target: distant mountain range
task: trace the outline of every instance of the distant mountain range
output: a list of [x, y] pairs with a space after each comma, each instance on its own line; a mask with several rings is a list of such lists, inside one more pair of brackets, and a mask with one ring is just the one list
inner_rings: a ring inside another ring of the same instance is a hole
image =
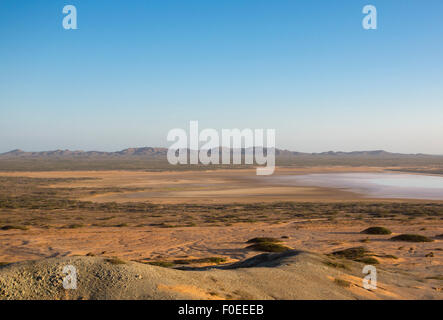
[[167, 148], [161, 148], [143, 147], [141, 148], [130, 148], [115, 152], [87, 151], [75, 150], [77, 151], [65, 150], [59, 150], [36, 152], [28, 152], [18, 149], [8, 152], [0, 154], [0, 158], [29, 157], [116, 157], [139, 156], [153, 156], [151, 157], [163, 156], [167, 154]]
[[[144, 147], [139, 148], [130, 148], [115, 152], [85, 151], [58, 150], [37, 152], [28, 152], [18, 149], [0, 154], [0, 159], [27, 158], [127, 158], [134, 157], [157, 158], [166, 157], [168, 149], [166, 148]], [[430, 156], [435, 157], [434, 155], [418, 154], [410, 154], [392, 153], [382, 150], [345, 152], [337, 151], [339, 152], [332, 151], [317, 153], [306, 153], [279, 149], [275, 149], [276, 156], [286, 157], [297, 156], [309, 156], [344, 157], [417, 157]], [[254, 151], [253, 147], [252, 148], [242, 149], [233, 150], [233, 152], [250, 153]]]

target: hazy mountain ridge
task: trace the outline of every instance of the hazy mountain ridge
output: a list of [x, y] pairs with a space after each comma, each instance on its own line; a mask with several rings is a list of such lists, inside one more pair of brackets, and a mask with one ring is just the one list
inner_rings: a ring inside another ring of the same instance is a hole
[[[96, 151], [70, 150], [58, 150], [34, 152], [29, 152], [17, 149], [4, 153], [0, 154], [0, 159], [13, 158], [98, 158], [142, 157], [149, 157], [154, 158], [167, 156], [168, 148], [152, 147], [135, 147], [113, 152]], [[378, 157], [385, 157], [394, 156], [398, 157], [405, 156], [437, 156], [439, 155], [417, 154], [411, 154], [393, 153], [382, 150], [356, 151], [349, 152], [337, 151], [330, 151], [318, 153], [307, 153], [276, 148], [274, 153], [278, 156], [338, 156], [353, 157], [357, 156]], [[254, 152], [254, 148], [248, 148], [244, 149], [233, 149], [232, 152], [236, 153], [240, 151], [242, 154]]]

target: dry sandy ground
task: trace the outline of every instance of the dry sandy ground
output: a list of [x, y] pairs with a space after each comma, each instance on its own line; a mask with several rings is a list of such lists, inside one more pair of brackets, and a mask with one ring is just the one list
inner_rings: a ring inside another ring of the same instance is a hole
[[[86, 299], [123, 298], [159, 298], [282, 299], [311, 298], [315, 299], [390, 298], [427, 298], [442, 299], [442, 280], [425, 278], [443, 276], [443, 241], [433, 237], [443, 233], [443, 226], [439, 222], [420, 219], [405, 221], [385, 220], [382, 225], [391, 229], [394, 234], [389, 236], [362, 235], [358, 232], [372, 225], [366, 221], [339, 219], [333, 222], [325, 220], [300, 219], [282, 223], [241, 223], [230, 226], [214, 226], [175, 228], [135, 227], [117, 228], [111, 227], [103, 228], [91, 226], [77, 229], [44, 229], [31, 226], [29, 230], [0, 230], [0, 262], [14, 262], [43, 259], [35, 263], [21, 263], [0, 267], [1, 298], [82, 298]], [[55, 184], [51, 187], [138, 187], [146, 190], [90, 196], [80, 199], [101, 202], [149, 201], [156, 203], [214, 203], [290, 201], [362, 201], [361, 196], [351, 192], [334, 189], [281, 186], [265, 179], [258, 179], [253, 170], [218, 170], [207, 172], [169, 172], [111, 171], [1, 173], [2, 176], [53, 177], [92, 177], [100, 179]], [[143, 261], [167, 261], [179, 258], [225, 257], [230, 261], [241, 261], [259, 254], [245, 248], [247, 239], [264, 236], [284, 239], [285, 244], [298, 250], [313, 252], [278, 259], [278, 263], [272, 267], [259, 264], [247, 269], [191, 271], [174, 270], [142, 264]], [[381, 262], [378, 268], [387, 276], [380, 281], [382, 289], [371, 292], [361, 288], [361, 264], [349, 262], [354, 266], [351, 273], [324, 265], [325, 255], [333, 251], [362, 245], [370, 248]], [[70, 262], [79, 267], [81, 288], [67, 292], [61, 288], [53, 274], [59, 272], [62, 265]], [[325, 168], [278, 169], [276, 175], [320, 172], [383, 171], [379, 168], [357, 168], [325, 167]], [[406, 243], [389, 240], [392, 236], [401, 233], [419, 233], [433, 238], [435, 242], [423, 243]], [[115, 256], [132, 262], [122, 265], [113, 265], [102, 259]], [[338, 277], [354, 283], [348, 289], [333, 282]], [[394, 254], [398, 259], [382, 257]], [[97, 257], [83, 257], [90, 252]], [[426, 257], [432, 251], [433, 257]]]

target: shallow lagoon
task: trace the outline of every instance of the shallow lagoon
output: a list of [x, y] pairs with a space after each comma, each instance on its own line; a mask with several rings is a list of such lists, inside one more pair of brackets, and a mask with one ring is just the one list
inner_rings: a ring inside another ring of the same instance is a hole
[[309, 186], [337, 188], [359, 193], [366, 197], [383, 198], [403, 198], [416, 199], [443, 200], [443, 176], [436, 176], [415, 174], [397, 173], [354, 173], [336, 173], [310, 174], [278, 177], [279, 181], [298, 186]]

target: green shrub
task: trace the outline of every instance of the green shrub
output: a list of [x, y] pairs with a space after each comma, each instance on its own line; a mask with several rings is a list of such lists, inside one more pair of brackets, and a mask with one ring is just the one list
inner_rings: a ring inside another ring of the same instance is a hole
[[412, 234], [402, 234], [391, 238], [391, 240], [398, 241], [417, 242], [432, 242], [433, 240], [428, 238], [428, 237], [422, 235]]
[[376, 226], [378, 227], [371, 227], [364, 230], [360, 233], [375, 235], [387, 235], [392, 233], [389, 229], [382, 227]]

